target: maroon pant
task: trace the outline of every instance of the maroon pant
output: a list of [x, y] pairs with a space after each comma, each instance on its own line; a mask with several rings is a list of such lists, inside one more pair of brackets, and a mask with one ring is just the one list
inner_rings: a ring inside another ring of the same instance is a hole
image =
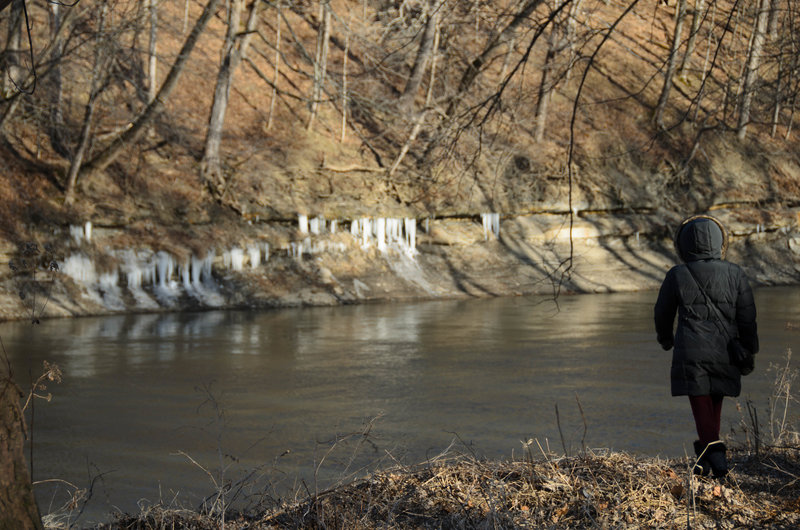
[[719, 440], [720, 423], [723, 395], [705, 395], [703, 396], [689, 396], [689, 398], [700, 442], [704, 445]]

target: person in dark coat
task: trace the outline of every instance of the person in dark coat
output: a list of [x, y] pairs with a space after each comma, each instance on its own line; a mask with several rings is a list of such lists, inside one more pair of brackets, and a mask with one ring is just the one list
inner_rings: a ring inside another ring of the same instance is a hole
[[[693, 444], [698, 458], [694, 468], [695, 473], [707, 476], [711, 470], [716, 478], [727, 475], [726, 449], [719, 436], [723, 396], [739, 396], [741, 389], [741, 373], [730, 361], [727, 345], [731, 337], [738, 337], [743, 346], [755, 355], [759, 349], [754, 298], [746, 275], [738, 265], [724, 260], [727, 243], [727, 235], [721, 223], [713, 217], [700, 215], [688, 218], [682, 222], [675, 234], [675, 248], [683, 263], [668, 270], [659, 292], [654, 311], [657, 340], [664, 350], [673, 349], [671, 372], [671, 392], [673, 396], [688, 395], [699, 439]], [[673, 333], [676, 312], [678, 317], [677, 330]]]

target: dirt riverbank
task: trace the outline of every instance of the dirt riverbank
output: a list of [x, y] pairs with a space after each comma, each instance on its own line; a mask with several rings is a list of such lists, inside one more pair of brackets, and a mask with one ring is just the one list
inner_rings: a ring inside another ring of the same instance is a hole
[[[580, 456], [564, 457], [545, 453], [533, 443], [523, 461], [479, 461], [469, 457], [449, 457], [412, 467], [390, 469], [349, 484], [293, 501], [280, 501], [261, 512], [227, 516], [224, 525], [230, 529], [303, 528], [723, 528], [796, 528], [800, 523], [800, 482], [800, 446], [761, 448], [758, 454], [741, 447], [730, 453], [732, 470], [724, 481], [691, 476], [688, 459], [646, 459], [608, 451], [585, 451]], [[104, 530], [181, 528], [210, 529], [221, 528], [222, 516], [156, 506], [134, 515], [121, 516], [114, 522], [96, 528]]]
[[[498, 217], [495, 226], [483, 225], [479, 217], [316, 219], [293, 219], [282, 222], [227, 222], [190, 227], [192, 236], [177, 237], [154, 227], [85, 225], [56, 230], [52, 236], [38, 238], [33, 250], [7, 244], [0, 253], [4, 270], [0, 280], [0, 318], [9, 319], [232, 308], [275, 308], [308, 305], [330, 305], [399, 300], [629, 291], [656, 289], [675, 260], [670, 234], [681, 217], [662, 210], [634, 212], [544, 212]], [[743, 266], [755, 286], [800, 283], [800, 238], [797, 209], [764, 210], [737, 208], [711, 211], [727, 225], [732, 237], [727, 257]], [[374, 227], [381, 222], [385, 233], [380, 240]]]

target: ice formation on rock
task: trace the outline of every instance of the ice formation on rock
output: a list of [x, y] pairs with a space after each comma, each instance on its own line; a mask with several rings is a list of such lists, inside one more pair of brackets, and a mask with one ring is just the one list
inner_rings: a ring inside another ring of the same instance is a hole
[[492, 234], [497, 238], [499, 237], [500, 231], [500, 221], [498, 213], [483, 213], [481, 215], [484, 232], [485, 240], [488, 240], [490, 232]]
[[255, 269], [260, 265], [261, 261], [261, 252], [259, 248], [255, 245], [251, 245], [247, 247], [247, 252], [250, 264], [251, 269]]
[[352, 220], [350, 232], [353, 237], [360, 240], [362, 248], [367, 248], [374, 243], [381, 252], [386, 252], [392, 246], [413, 256], [416, 250], [416, 219], [410, 218], [377, 218], [373, 219], [364, 217]]
[[325, 228], [325, 220], [322, 216], [317, 216], [309, 221], [309, 229], [312, 234], [319, 235]]
[[73, 279], [78, 282], [86, 284], [94, 284], [97, 280], [97, 275], [93, 261], [85, 255], [81, 254], [74, 254], [67, 257], [64, 262], [59, 264], [59, 270]]

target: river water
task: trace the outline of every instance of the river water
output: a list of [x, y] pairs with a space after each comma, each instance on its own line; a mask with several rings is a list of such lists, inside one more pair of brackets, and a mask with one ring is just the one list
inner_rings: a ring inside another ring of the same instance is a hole
[[[155, 503], [193, 508], [219, 484], [247, 477], [236, 501], [243, 506], [263, 500], [263, 492], [284, 497], [325, 487], [376, 466], [419, 463], [446, 450], [493, 458], [521, 458], [525, 441], [536, 455], [541, 448], [559, 453], [608, 448], [644, 455], [679, 456], [691, 452], [694, 429], [687, 398], [671, 398], [668, 384], [670, 356], [653, 341], [652, 310], [656, 292], [561, 296], [557, 302], [531, 297], [293, 309], [255, 312], [235, 311], [47, 320], [36, 326], [23, 322], [0, 323], [0, 336], [21, 384], [40, 373], [43, 360], [56, 364], [64, 371], [63, 383], [49, 385], [52, 401], [36, 401], [34, 423], [34, 477], [41, 509], [45, 514], [62, 506], [72, 485], [92, 491], [79, 522], [106, 520], [113, 509], [131, 512]], [[750, 398], [764, 419], [775, 373], [767, 367], [782, 360], [788, 347], [797, 351], [800, 338], [800, 290], [785, 287], [756, 290], [762, 351], [757, 358], [757, 371], [745, 379], [742, 398], [725, 401], [723, 432], [738, 428], [745, 416], [735, 406]]]

